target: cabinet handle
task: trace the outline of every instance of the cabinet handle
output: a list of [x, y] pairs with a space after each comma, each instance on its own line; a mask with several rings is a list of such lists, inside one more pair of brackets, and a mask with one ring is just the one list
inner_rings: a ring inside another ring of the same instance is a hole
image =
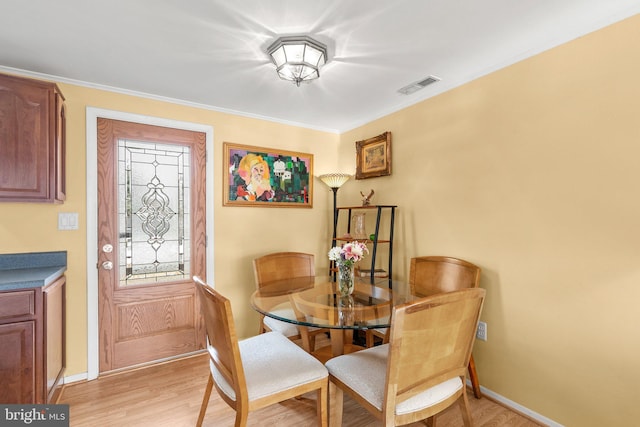
[[108, 270], [112, 270], [113, 266], [113, 263], [110, 261], [106, 261], [102, 263], [102, 265], [103, 269]]

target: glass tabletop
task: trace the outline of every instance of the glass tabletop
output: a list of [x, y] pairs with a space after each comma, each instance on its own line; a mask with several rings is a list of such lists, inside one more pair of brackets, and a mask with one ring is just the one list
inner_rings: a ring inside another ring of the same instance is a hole
[[393, 290], [388, 288], [389, 279], [382, 279], [378, 285], [356, 279], [355, 289], [352, 295], [343, 297], [336, 293], [336, 283], [328, 276], [317, 276], [270, 282], [254, 292], [251, 298], [251, 306], [263, 315], [289, 323], [322, 328], [363, 330], [389, 327], [392, 309], [395, 306], [413, 300], [406, 284], [401, 282], [392, 282]]

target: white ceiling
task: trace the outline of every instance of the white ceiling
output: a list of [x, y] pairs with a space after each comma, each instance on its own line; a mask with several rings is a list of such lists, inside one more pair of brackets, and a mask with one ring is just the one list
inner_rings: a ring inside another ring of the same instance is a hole
[[[335, 132], [343, 132], [440, 93], [525, 58], [640, 12], [640, 0], [181, 0], [0, 0], [0, 69], [67, 82], [151, 96], [239, 114]], [[329, 46], [329, 61], [321, 70], [321, 79], [299, 86], [279, 79], [265, 50], [279, 35], [307, 34]], [[398, 89], [433, 74], [443, 80], [411, 95], [399, 95]]]

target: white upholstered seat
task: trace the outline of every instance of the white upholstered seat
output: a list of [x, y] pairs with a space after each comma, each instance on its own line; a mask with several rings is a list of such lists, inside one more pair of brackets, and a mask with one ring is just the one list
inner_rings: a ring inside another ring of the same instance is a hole
[[[273, 318], [265, 316], [262, 321], [265, 326], [271, 331], [277, 332], [289, 338], [299, 338], [299, 330], [297, 325], [287, 322], [283, 321]], [[274, 310], [274, 314], [279, 315], [286, 318], [294, 318], [295, 316], [293, 309], [283, 309], [276, 313]]]
[[[328, 377], [327, 369], [318, 361], [290, 340], [278, 332], [268, 332], [238, 342], [243, 369], [245, 374], [248, 398], [249, 402], [269, 396], [284, 390], [294, 388], [302, 384], [324, 379]], [[223, 393], [231, 399], [236, 400], [235, 391], [218, 370], [213, 362], [209, 362], [214, 380]], [[213, 349], [209, 347], [210, 353]]]

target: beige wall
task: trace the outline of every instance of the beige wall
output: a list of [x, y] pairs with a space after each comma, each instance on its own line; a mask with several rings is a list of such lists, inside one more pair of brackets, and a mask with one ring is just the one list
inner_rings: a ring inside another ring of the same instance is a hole
[[[322, 182], [316, 179], [313, 208], [262, 208], [222, 207], [222, 142], [226, 141], [310, 153], [314, 155], [314, 174], [333, 171], [339, 135], [166, 103], [65, 84], [60, 84], [67, 106], [67, 201], [61, 205], [4, 203], [0, 207], [0, 253], [12, 253], [63, 250], [68, 250], [67, 291], [67, 376], [87, 372], [87, 348], [86, 193], [86, 140], [85, 111], [87, 106], [210, 125], [214, 128], [215, 195], [206, 208], [214, 208], [214, 243], [215, 247], [214, 274], [215, 285], [231, 300], [237, 323], [237, 332], [242, 337], [254, 335], [258, 330], [258, 318], [247, 302], [255, 287], [251, 259], [269, 252], [294, 248], [311, 253], [325, 253], [331, 234], [330, 227], [332, 194]], [[80, 225], [78, 231], [57, 231], [57, 212], [78, 212]], [[317, 263], [327, 266], [329, 262], [322, 259]]]
[[341, 153], [350, 159], [354, 141], [392, 131], [393, 176], [346, 183], [339, 196], [356, 201], [361, 190], [376, 189], [375, 202], [400, 205], [394, 270], [405, 275], [410, 257], [437, 253], [465, 258], [483, 267], [481, 286], [489, 290], [482, 319], [488, 323], [488, 342], [476, 342], [474, 353], [482, 385], [566, 426], [636, 426], [640, 413], [635, 387], [640, 381], [640, 142], [640, 49], [640, 17], [634, 17], [512, 66], [414, 106], [341, 135]]
[[[632, 385], [640, 383], [640, 342], [638, 309], [640, 272], [640, 190], [640, 128], [637, 118], [640, 107], [640, 53], [635, 42], [640, 39], [640, 17], [634, 17], [339, 136], [204, 110], [62, 84], [68, 107], [68, 200], [63, 206], [4, 204], [0, 210], [0, 253], [69, 250], [68, 337], [68, 376], [86, 371], [85, 106], [90, 106], [206, 124], [214, 127], [215, 167], [221, 166], [223, 140], [314, 153], [316, 173], [353, 170], [354, 142], [387, 131], [393, 132], [393, 174], [389, 177], [349, 182], [338, 192], [339, 204], [359, 204], [359, 191], [375, 190], [374, 203], [399, 205], [393, 268], [398, 278], [406, 277], [409, 257], [427, 254], [444, 254], [467, 259], [483, 267], [481, 286], [489, 290], [483, 318], [488, 324], [488, 342], [477, 342], [474, 353], [483, 386], [566, 426], [625, 426], [635, 424], [640, 412]], [[254, 286], [250, 259], [265, 252], [295, 248], [316, 254], [318, 268], [326, 267], [332, 194], [316, 180], [313, 209], [257, 209], [221, 207], [221, 171], [215, 172], [215, 284], [231, 298], [241, 337], [256, 333], [257, 318], [247, 304]], [[56, 231], [57, 212], [80, 212], [79, 231]]]

